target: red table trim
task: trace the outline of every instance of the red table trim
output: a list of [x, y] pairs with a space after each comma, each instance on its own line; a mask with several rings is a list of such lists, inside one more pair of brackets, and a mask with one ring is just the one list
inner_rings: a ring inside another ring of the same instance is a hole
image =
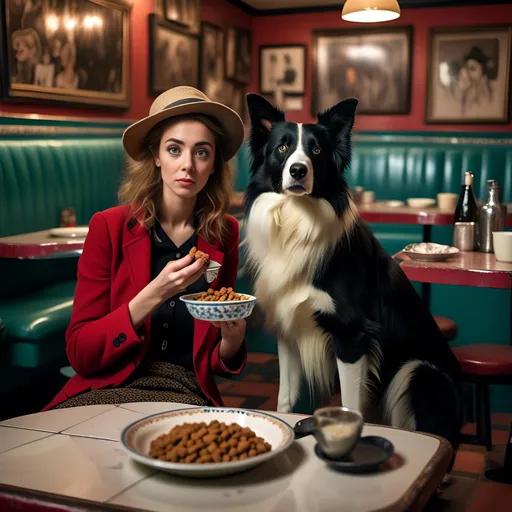
[[504, 289], [512, 289], [512, 263], [502, 263], [496, 261], [494, 254], [475, 252], [463, 252], [443, 262], [428, 262], [413, 260], [400, 251], [392, 257], [400, 263], [401, 268], [410, 280], [424, 283], [457, 285]]

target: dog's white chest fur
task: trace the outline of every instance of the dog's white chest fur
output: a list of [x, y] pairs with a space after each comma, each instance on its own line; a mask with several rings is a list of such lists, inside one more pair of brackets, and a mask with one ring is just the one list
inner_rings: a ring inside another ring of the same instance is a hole
[[313, 286], [314, 275], [325, 256], [331, 250], [342, 235], [346, 227], [345, 219], [340, 219], [327, 201], [307, 196], [295, 196], [272, 193], [264, 193], [257, 198], [251, 209], [246, 228], [250, 263], [255, 270], [255, 293], [271, 327], [276, 330], [281, 341], [289, 340], [298, 345], [304, 370], [309, 382], [315, 381], [325, 388], [330, 378], [326, 370], [317, 367], [334, 358], [328, 356], [329, 347], [328, 336], [314, 321], [315, 312], [332, 313], [336, 310], [332, 299], [327, 293]]

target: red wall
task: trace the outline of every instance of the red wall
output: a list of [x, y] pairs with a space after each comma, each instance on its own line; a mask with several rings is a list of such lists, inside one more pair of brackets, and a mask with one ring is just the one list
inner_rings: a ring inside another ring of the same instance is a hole
[[[425, 125], [424, 119], [426, 92], [426, 78], [428, 31], [429, 27], [480, 24], [512, 23], [512, 6], [489, 5], [491, 6], [413, 9], [403, 9], [400, 19], [385, 25], [392, 26], [414, 25], [413, 52], [413, 66], [411, 111], [409, 115], [362, 115], [357, 117], [356, 130], [396, 130], [491, 131], [512, 132], [512, 125]], [[263, 17], [255, 17], [252, 24], [254, 48], [253, 80], [247, 91], [258, 91], [258, 67], [257, 46], [265, 44], [277, 44], [296, 43], [308, 45], [307, 85], [303, 111], [289, 112], [287, 117], [292, 121], [311, 122], [310, 106], [311, 82], [311, 31], [315, 29], [338, 28], [361, 26], [341, 20], [340, 12], [329, 12]]]
[[[128, 110], [112, 110], [76, 107], [77, 108], [65, 108], [54, 105], [40, 105], [33, 103], [0, 103], [0, 113], [15, 113], [66, 116], [113, 118], [124, 118], [128, 120], [139, 119], [147, 115], [151, 104], [154, 98], [148, 95], [148, 15], [152, 12], [154, 0], [132, 0], [132, 21], [131, 25], [132, 41], [131, 75], [132, 97], [132, 107]], [[201, 19], [222, 26], [233, 24], [250, 29], [252, 20], [250, 16], [225, 0], [203, 0], [201, 8]]]

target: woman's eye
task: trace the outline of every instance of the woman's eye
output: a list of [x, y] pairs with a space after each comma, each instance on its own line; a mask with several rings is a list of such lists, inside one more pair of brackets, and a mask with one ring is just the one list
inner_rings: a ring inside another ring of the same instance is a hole
[[286, 145], [282, 144], [278, 146], [278, 150], [281, 152], [283, 152], [287, 151], [288, 147]]
[[199, 149], [196, 154], [200, 158], [206, 158], [210, 155], [209, 154], [206, 150], [202, 149]]
[[171, 146], [173, 147], [168, 148], [168, 152], [173, 155], [175, 155], [179, 154], [180, 150], [180, 148], [176, 146]]
[[321, 149], [319, 147], [315, 147], [313, 150], [313, 152], [316, 156], [317, 155], [321, 153]]

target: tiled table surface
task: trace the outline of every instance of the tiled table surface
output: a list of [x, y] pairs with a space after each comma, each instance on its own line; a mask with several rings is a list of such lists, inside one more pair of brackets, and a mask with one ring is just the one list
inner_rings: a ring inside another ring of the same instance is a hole
[[[136, 463], [124, 452], [119, 441], [122, 428], [146, 415], [189, 406], [167, 403], [132, 403], [120, 405], [102, 405], [56, 410], [10, 419], [0, 423], [0, 484], [69, 497], [151, 511], [183, 511], [212, 510], [253, 512], [340, 511], [399, 510], [412, 503], [419, 506], [433, 493], [442, 478], [450, 455], [446, 442], [431, 436], [367, 424], [362, 435], [382, 435], [394, 443], [396, 454], [382, 471], [369, 475], [350, 475], [332, 471], [313, 454], [315, 439], [311, 436], [299, 440], [284, 454], [245, 473], [219, 479], [186, 479], [159, 472]], [[273, 413], [293, 426], [303, 416]]]

